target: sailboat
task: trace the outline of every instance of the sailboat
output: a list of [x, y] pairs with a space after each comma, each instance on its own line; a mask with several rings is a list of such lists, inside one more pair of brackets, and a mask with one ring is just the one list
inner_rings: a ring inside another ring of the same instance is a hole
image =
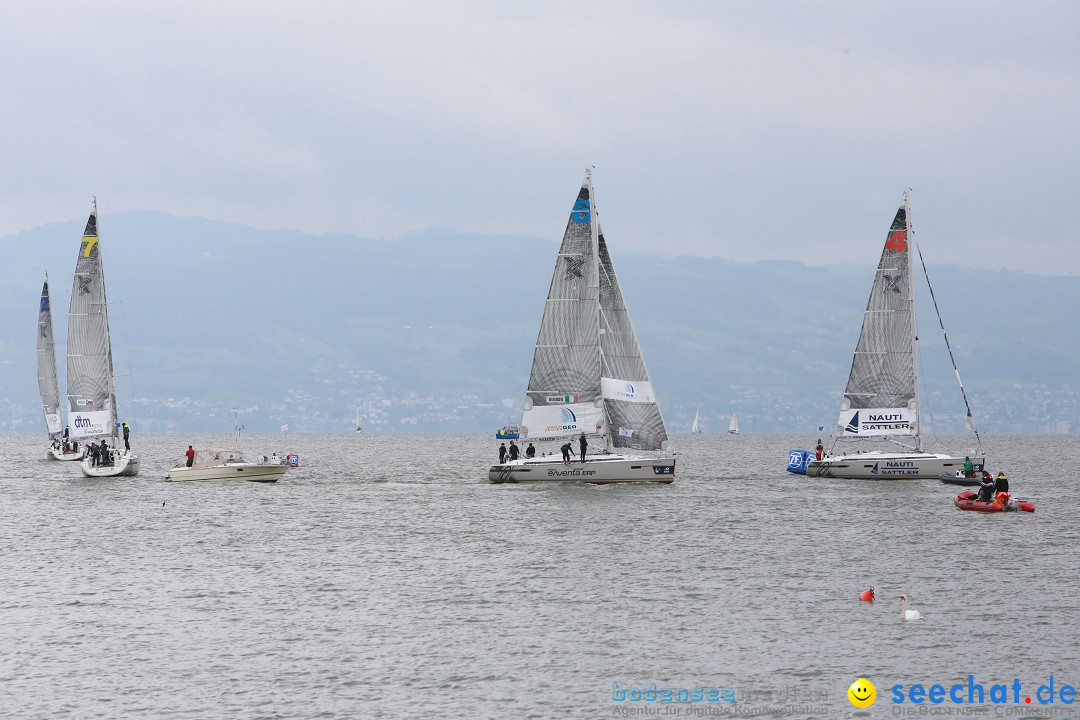
[[729, 424], [728, 434], [738, 434], [739, 430], [738, 420], [735, 413], [733, 411]]
[[50, 446], [46, 453], [47, 459], [62, 460], [82, 460], [86, 449], [72, 450], [65, 443], [60, 408], [60, 404], [48, 278], [46, 274], [39, 302], [37, 345], [38, 375], [39, 389], [46, 426], [50, 441]]
[[109, 443], [108, 453], [95, 465], [92, 457], [86, 457], [81, 464], [83, 474], [88, 477], [136, 476], [139, 469], [139, 456], [121, 448], [119, 438], [113, 368], [101, 247], [97, 226], [96, 197], [81, 240], [74, 277], [69, 308], [67, 352], [67, 390], [69, 405], [69, 430], [71, 439], [86, 442], [98, 440]]
[[[675, 454], [670, 451], [668, 436], [622, 295], [596, 211], [591, 171], [587, 171], [569, 218], [556, 261], [535, 348], [522, 419], [518, 427], [521, 440], [570, 444], [576, 454], [584, 437], [588, 445], [585, 459], [575, 455], [568, 463], [558, 449], [493, 465], [488, 476], [491, 482], [577, 481], [591, 483], [640, 482], [672, 483], [675, 473]], [[649, 455], [629, 455], [631, 451], [647, 451]]]
[[699, 417], [701, 411], [696, 411], [691, 430], [692, 433], [701, 433]]
[[[889, 439], [907, 449], [900, 452], [853, 452], [807, 460], [805, 473], [811, 476], [870, 479], [919, 478], [937, 478], [943, 473], [952, 474], [963, 467], [965, 458], [942, 453], [924, 452], [922, 447], [914, 282], [915, 251], [926, 275], [925, 264], [912, 235], [908, 197], [906, 192], [886, 237], [865, 313], [839, 415], [835, 436], [841, 441], [870, 438]], [[985, 461], [979, 440], [978, 450], [969, 455], [973, 465], [980, 471]], [[979, 438], [962, 383], [960, 387], [967, 411], [967, 424]], [[956, 364], [946, 335], [945, 340], [956, 372]], [[938, 312], [939, 325], [945, 329]]]

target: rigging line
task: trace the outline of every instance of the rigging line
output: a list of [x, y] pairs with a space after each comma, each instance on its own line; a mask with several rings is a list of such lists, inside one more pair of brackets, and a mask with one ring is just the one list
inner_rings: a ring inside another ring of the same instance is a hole
[[123, 301], [121, 300], [115, 303], [120, 305], [122, 323], [124, 331], [125, 348], [127, 353], [129, 370], [128, 374], [129, 384], [131, 395], [131, 409], [133, 424], [138, 429], [137, 414], [134, 387], [134, 370], [131, 355], [130, 344], [128, 339], [128, 335], [126, 321], [126, 314]]
[[975, 425], [969, 402], [965, 392], [951, 345], [943, 324], [942, 318], [935, 295], [921, 251], [920, 247], [916, 245], [920, 260], [939, 322], [948, 352], [960, 389], [967, 413], [967, 422], [975, 434], [977, 442], [977, 453], [982, 455], [981, 438]]

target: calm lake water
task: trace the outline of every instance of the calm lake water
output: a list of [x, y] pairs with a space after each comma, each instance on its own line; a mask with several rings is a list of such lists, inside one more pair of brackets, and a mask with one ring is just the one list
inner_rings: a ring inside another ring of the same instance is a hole
[[[5, 463], [0, 468], [0, 715], [15, 718], [582, 718], [619, 716], [850, 717], [847, 687], [861, 676], [878, 686], [873, 718], [921, 708], [891, 704], [892, 685], [976, 683], [1022, 684], [1021, 705], [987, 706], [987, 716], [1078, 717], [1080, 705], [1023, 705], [1041, 684], [1080, 686], [1080, 561], [1074, 436], [989, 437], [989, 468], [1008, 472], [1015, 495], [1036, 502], [1037, 513], [977, 514], [953, 509], [953, 488], [934, 481], [810, 480], [784, 472], [789, 448], [811, 448], [816, 437], [748, 434], [677, 436], [678, 476], [673, 486], [495, 486], [484, 481], [499, 444], [490, 435], [280, 435], [245, 436], [244, 449], [299, 451], [302, 465], [276, 484], [180, 484], [161, 481], [188, 445], [232, 445], [229, 436], [133, 435], [144, 468], [137, 479], [84, 480], [74, 464], [44, 461], [41, 436], [3, 436]], [[676, 703], [613, 700], [620, 692], [653, 686], [730, 688], [735, 701]], [[925, 617], [915, 624], [899, 622], [899, 594]], [[879, 601], [860, 604], [858, 592], [873, 585]], [[967, 438], [933, 448], [966, 451]]]

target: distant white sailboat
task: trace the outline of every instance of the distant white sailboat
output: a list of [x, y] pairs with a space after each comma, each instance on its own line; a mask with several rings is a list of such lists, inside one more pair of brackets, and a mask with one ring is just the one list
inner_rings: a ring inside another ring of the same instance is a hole
[[67, 354], [67, 390], [69, 405], [69, 431], [72, 440], [110, 442], [107, 454], [95, 465], [91, 456], [82, 461], [82, 474], [89, 477], [136, 476], [139, 470], [139, 457], [121, 447], [118, 428], [114, 378], [102, 258], [97, 226], [96, 198], [80, 243], [69, 308]]
[[727, 432], [730, 434], [738, 434], [739, 430], [738, 419], [737, 421], [736, 413], [733, 412], [729, 424], [729, 428]]
[[699, 418], [700, 411], [696, 411], [692, 426], [691, 433], [701, 433]]
[[50, 441], [50, 446], [46, 454], [47, 459], [73, 461], [82, 460], [85, 453], [85, 448], [75, 451], [71, 449], [63, 431], [58, 383], [48, 278], [46, 273], [39, 304], [37, 343], [38, 381], [43, 412]]
[[[952, 475], [964, 465], [964, 458], [941, 453], [924, 452], [921, 446], [922, 419], [920, 405], [914, 277], [917, 248], [912, 232], [908, 198], [906, 192], [888, 232], [875, 275], [840, 410], [836, 431], [838, 440], [911, 438], [914, 446], [900, 452], [850, 452], [807, 461], [805, 468], [806, 475], [839, 478], [892, 479], [897, 478], [937, 478], [942, 474]], [[980, 443], [978, 450], [970, 455], [971, 462], [981, 471], [985, 460]], [[967, 410], [967, 423], [980, 441], [962, 384], [960, 388]], [[959, 375], [947, 336], [945, 340], [958, 380]], [[789, 463], [789, 471], [798, 472], [797, 465]], [[939, 325], [945, 329], [938, 312]]]
[[[672, 483], [675, 472], [675, 457], [669, 448], [668, 436], [615, 273], [607, 244], [597, 217], [591, 172], [587, 172], [572, 209], [557, 257], [536, 345], [519, 433], [521, 441], [550, 441], [571, 446], [576, 453], [583, 437], [591, 438], [585, 460], [564, 461], [557, 446], [549, 453], [502, 462], [489, 468], [489, 482], [574, 481], [592, 483], [639, 482]], [[650, 456], [629, 455], [628, 450], [648, 451]]]

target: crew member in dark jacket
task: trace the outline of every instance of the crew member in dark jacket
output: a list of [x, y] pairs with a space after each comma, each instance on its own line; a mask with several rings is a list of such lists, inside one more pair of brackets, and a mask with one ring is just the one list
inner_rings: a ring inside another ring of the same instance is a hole
[[531, 442], [530, 442], [528, 446], [525, 451], [525, 458], [531, 458], [535, 457], [535, 448]]
[[517, 460], [519, 456], [520, 450], [516, 444], [514, 440], [511, 440], [509, 450], [509, 460], [513, 461]]
[[561, 446], [561, 450], [564, 464], [569, 464], [571, 455], [572, 447], [571, 443], [568, 442]]
[[995, 482], [995, 493], [1000, 492], [1009, 492], [1009, 484], [1008, 480], [1003, 472], [999, 472]]
[[130, 428], [126, 422], [122, 424], [123, 434], [123, 438], [125, 446], [125, 450], [130, 451], [129, 436], [130, 438]]
[[584, 463], [586, 459], [586, 452], [588, 445], [585, 432], [582, 432], [579, 439], [580, 451], [580, 462]]
[[505, 443], [501, 443], [499, 450], [499, 463], [502, 464], [504, 463], [506, 458], [507, 450]]
[[993, 499], [995, 488], [995, 480], [991, 477], [984, 477], [981, 482], [979, 494], [977, 499], [980, 501], [989, 502]]

